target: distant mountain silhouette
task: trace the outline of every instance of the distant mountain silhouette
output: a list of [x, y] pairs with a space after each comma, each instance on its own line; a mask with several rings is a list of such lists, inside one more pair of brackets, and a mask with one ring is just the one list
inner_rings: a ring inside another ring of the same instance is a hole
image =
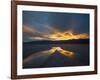
[[47, 40], [35, 41], [28, 42], [24, 42], [24, 44], [66, 44], [64, 43], [71, 44], [85, 44], [89, 43], [89, 39], [75, 39], [71, 40], [61, 40], [57, 41], [59, 40], [55, 41]]

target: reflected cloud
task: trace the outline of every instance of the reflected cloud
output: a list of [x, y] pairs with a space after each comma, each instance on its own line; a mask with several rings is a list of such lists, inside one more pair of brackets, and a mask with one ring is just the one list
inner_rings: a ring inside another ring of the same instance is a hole
[[25, 64], [32, 60], [35, 60], [36, 58], [43, 57], [44, 58], [45, 56], [45, 58], [49, 56], [51, 54], [48, 54], [48, 50], [44, 50], [46, 51], [41, 51], [34, 53], [26, 58], [24, 59], [23, 63]]
[[23, 63], [25, 64], [32, 60], [35, 61], [33, 60], [40, 57], [47, 58], [51, 55], [54, 54], [55, 54], [56, 50], [58, 53], [70, 58], [74, 57], [75, 53], [71, 51], [62, 49], [61, 47], [53, 47], [49, 50], [42, 51], [35, 53], [34, 53], [26, 58], [24, 59]]
[[65, 50], [60, 47], [51, 47], [53, 48], [49, 50], [49, 53], [52, 54], [56, 51], [57, 51], [63, 55], [68, 57], [72, 57], [75, 53], [71, 51]]

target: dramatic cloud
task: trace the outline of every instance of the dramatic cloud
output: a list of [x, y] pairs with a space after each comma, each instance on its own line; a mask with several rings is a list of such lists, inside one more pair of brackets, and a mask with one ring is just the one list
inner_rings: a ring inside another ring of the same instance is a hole
[[79, 34], [80, 33], [77, 34], [73, 32], [71, 31], [73, 30], [67, 30], [69, 31], [62, 32], [59, 30], [53, 27], [48, 25], [44, 25], [46, 30], [48, 31], [46, 32], [41, 32], [36, 29], [33, 28], [35, 27], [30, 28], [32, 27], [28, 26], [25, 25], [23, 29], [24, 34], [26, 35], [25, 33], [29, 34], [26, 36], [25, 37], [24, 35], [24, 40], [25, 38], [26, 37], [26, 39], [33, 40], [31, 41], [38, 40], [65, 40], [78, 39], [84, 39], [89, 38], [89, 35], [87, 33], [83, 33]]
[[53, 26], [47, 25], [44, 26], [44, 27], [46, 30], [47, 31], [51, 33], [55, 33], [61, 31], [59, 30]]
[[[27, 39], [28, 42], [28, 39], [32, 41], [35, 40], [63, 40], [76, 39], [80, 39], [89, 38], [89, 25], [90, 27], [89, 21], [90, 17], [89, 19], [89, 14], [72, 13], [65, 13], [61, 12], [63, 13], [57, 12], [50, 12], [34, 11], [23, 11], [23, 31], [25, 35], [24, 36], [24, 42]], [[69, 30], [73, 31], [73, 33], [69, 32]]]
[[46, 40], [48, 38], [40, 37], [29, 37], [29, 39], [34, 40]]
[[66, 40], [79, 39], [85, 39], [89, 38], [89, 35], [87, 33], [77, 34], [74, 33], [69, 31], [65, 31], [67, 32], [58, 32], [54, 34], [49, 35], [48, 37], [53, 40]]
[[30, 26], [24, 25], [23, 28], [23, 32], [29, 33], [33, 33], [34, 31]]
[[[40, 31], [36, 29], [32, 26], [32, 27], [28, 25], [24, 25], [23, 28], [24, 35], [23, 38], [24, 36], [24, 41], [26, 41], [30, 40], [28, 41], [33, 40], [49, 40], [48, 35], [43, 32]], [[52, 32], [53, 28], [52, 30], [46, 29], [51, 32]]]

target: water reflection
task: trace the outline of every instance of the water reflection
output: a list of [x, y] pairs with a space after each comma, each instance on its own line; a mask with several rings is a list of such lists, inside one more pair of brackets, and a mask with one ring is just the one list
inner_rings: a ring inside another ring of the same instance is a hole
[[84, 66], [89, 65], [89, 44], [55, 44], [57, 45], [53, 44], [43, 45], [37, 44], [39, 45], [28, 45], [24, 46], [23, 59], [23, 68], [38, 68], [53, 67], [57, 67], [72, 66]]
[[52, 54], [56, 51], [57, 51], [63, 55], [68, 57], [72, 57], [75, 53], [71, 51], [65, 50], [60, 47], [52, 47], [48, 52], [48, 53]]
[[[33, 65], [39, 65], [39, 64], [44, 64], [44, 62], [47, 62], [47, 61], [44, 61], [44, 60], [48, 60], [48, 58], [50, 55], [58, 53], [60, 54], [66, 56], [66, 59], [67, 57], [72, 58], [75, 55], [75, 53], [71, 51], [62, 49], [61, 47], [52, 47], [51, 49], [48, 50], [45, 50], [45, 51], [40, 51], [40, 52], [34, 53], [33, 54], [27, 57], [23, 60], [23, 63], [25, 65], [31, 62], [33, 63]], [[37, 59], [39, 59], [38, 61]], [[36, 63], [37, 62], [37, 64]], [[42, 60], [43, 60], [43, 61]], [[39, 62], [39, 63], [38, 63]]]

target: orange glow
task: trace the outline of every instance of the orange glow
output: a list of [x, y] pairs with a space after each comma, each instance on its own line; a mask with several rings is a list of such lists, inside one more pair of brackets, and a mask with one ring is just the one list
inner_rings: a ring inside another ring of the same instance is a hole
[[68, 32], [59, 32], [49, 35], [48, 37], [53, 40], [65, 40], [78, 39], [84, 39], [89, 38], [89, 35], [85, 33], [79, 34], [74, 34], [70, 31], [66, 31]]
[[76, 53], [66, 50], [65, 50], [60, 47], [52, 47], [48, 52], [49, 54], [53, 54], [56, 50], [57, 51], [61, 54], [68, 57], [74, 57], [72, 56]]

